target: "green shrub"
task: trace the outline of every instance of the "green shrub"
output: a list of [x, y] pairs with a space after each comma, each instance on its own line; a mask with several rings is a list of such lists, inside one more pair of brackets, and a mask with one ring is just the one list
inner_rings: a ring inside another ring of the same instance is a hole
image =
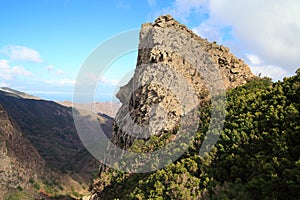
[[[205, 158], [198, 155], [201, 144], [205, 137], [209, 126], [210, 118], [210, 108], [208, 104], [200, 110], [199, 129], [194, 141], [187, 152], [176, 161], [163, 169], [148, 174], [129, 174], [113, 171], [107, 171], [100, 174], [99, 182], [106, 181], [101, 188], [100, 195], [102, 199], [112, 199], [116, 198], [125, 199], [267, 199], [300, 199], [300, 162], [299, 158], [300, 152], [300, 69], [298, 75], [273, 83], [268, 78], [256, 79], [244, 85], [227, 92], [226, 119], [219, 140], [213, 149]], [[157, 136], [151, 137], [148, 141], [138, 140], [133, 144], [132, 149], [136, 152], [157, 150], [164, 145], [170, 135], [164, 140]]]

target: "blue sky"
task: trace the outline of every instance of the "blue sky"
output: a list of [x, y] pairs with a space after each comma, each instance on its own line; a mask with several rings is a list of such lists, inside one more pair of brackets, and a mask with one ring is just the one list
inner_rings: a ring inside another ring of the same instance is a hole
[[[125, 31], [141, 27], [142, 23], [153, 21], [159, 15], [169, 13], [201, 36], [229, 47], [233, 53], [245, 60], [251, 67], [252, 71], [256, 74], [260, 73], [270, 76], [275, 80], [292, 75], [300, 64], [300, 37], [300, 4], [298, 0], [268, 0], [264, 1], [256, 0], [243, 1], [225, 0], [221, 1], [215, 0], [177, 0], [169, 1], [141, 0], [137, 1], [119, 0], [104, 1], [96, 0], [1, 0], [0, 6], [0, 86], [6, 86], [48, 99], [61, 101], [66, 100], [72, 100], [72, 94], [75, 81], [81, 66], [90, 53], [100, 44], [113, 36]], [[123, 76], [135, 68], [136, 52], [128, 55], [115, 62], [113, 67], [106, 75], [104, 84], [101, 88], [103, 95], [99, 96], [97, 100], [102, 101], [109, 101], [111, 97], [107, 94], [118, 89], [117, 83], [124, 78]]]

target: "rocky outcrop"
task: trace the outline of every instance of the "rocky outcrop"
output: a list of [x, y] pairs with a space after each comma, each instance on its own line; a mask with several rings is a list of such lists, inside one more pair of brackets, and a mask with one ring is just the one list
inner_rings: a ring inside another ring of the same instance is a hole
[[22, 136], [20, 129], [0, 104], [0, 170], [0, 198], [4, 196], [11, 189], [27, 189], [31, 187], [30, 180], [35, 180], [39, 176], [43, 174], [43, 170], [45, 166], [45, 163], [36, 150], [30, 143], [29, 141]]
[[129, 83], [121, 88], [117, 95], [122, 104], [115, 118], [114, 132], [112, 138], [113, 142], [124, 148], [128, 148], [136, 138], [148, 138], [152, 135], [159, 135], [165, 132], [174, 130], [180, 121], [180, 118], [191, 110], [196, 108], [198, 104], [211, 98], [211, 93], [221, 87], [226, 90], [244, 84], [254, 76], [247, 65], [242, 60], [237, 58], [230, 52], [228, 48], [215, 43], [211, 43], [195, 34], [185, 26], [174, 20], [171, 15], [161, 16], [152, 23], [147, 23], [141, 26], [137, 66], [133, 77]]

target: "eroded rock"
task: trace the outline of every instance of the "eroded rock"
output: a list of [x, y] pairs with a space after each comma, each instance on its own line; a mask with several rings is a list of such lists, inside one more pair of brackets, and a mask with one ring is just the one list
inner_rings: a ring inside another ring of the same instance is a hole
[[253, 77], [249, 67], [240, 59], [231, 54], [228, 48], [215, 43], [211, 43], [195, 34], [185, 26], [176, 21], [171, 15], [159, 16], [154, 23], [147, 23], [143, 25], [140, 34], [138, 58], [135, 74], [128, 84], [122, 87], [118, 93], [117, 96], [123, 104], [116, 115], [115, 122], [115, 131], [113, 134], [113, 142], [125, 148], [129, 147], [136, 138], [148, 138], [152, 135], [158, 135], [173, 130], [180, 121], [180, 118], [195, 107], [200, 101], [209, 99], [212, 88], [223, 87], [227, 89], [233, 88], [245, 83]]

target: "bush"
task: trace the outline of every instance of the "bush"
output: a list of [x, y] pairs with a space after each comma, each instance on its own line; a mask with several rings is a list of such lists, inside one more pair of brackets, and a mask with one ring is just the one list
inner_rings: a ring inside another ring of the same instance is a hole
[[[300, 162], [299, 158], [300, 152], [300, 70], [297, 75], [275, 83], [271, 82], [269, 78], [256, 79], [245, 85], [227, 92], [226, 120], [219, 139], [212, 151], [204, 158], [198, 155], [200, 146], [206, 135], [210, 120], [210, 106], [208, 105], [200, 110], [199, 130], [188, 152], [175, 162], [164, 168], [155, 172], [146, 174], [129, 174], [111, 171], [102, 173], [99, 177], [108, 177], [108, 181], [100, 191], [100, 197], [104, 199], [111, 199], [115, 198], [126, 199], [300, 199]], [[146, 141], [136, 141], [132, 147], [135, 152], [159, 149], [164, 143], [159, 137], [155, 136]]]

